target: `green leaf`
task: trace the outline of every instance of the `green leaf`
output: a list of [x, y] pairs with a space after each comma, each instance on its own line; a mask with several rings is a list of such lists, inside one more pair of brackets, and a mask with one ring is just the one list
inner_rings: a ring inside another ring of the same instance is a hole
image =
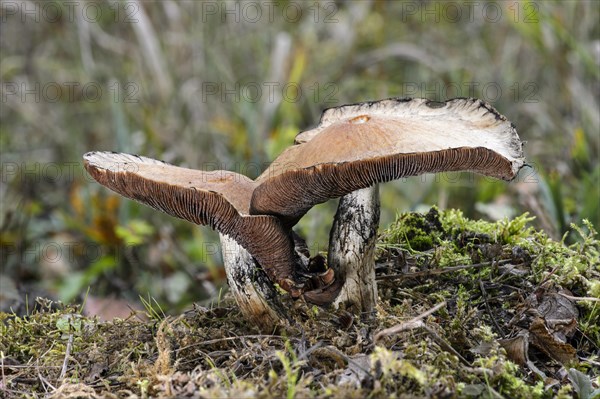
[[589, 376], [573, 368], [568, 371], [569, 379], [572, 384], [580, 399], [592, 399], [592, 384]]
[[81, 331], [82, 324], [82, 320], [76, 315], [69, 314], [65, 314], [59, 318], [56, 322], [56, 326], [61, 332], [66, 333], [78, 332]]

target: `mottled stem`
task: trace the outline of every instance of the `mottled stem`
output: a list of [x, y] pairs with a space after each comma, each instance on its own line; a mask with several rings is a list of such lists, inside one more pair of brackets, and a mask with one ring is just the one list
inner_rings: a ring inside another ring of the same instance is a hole
[[334, 303], [335, 308], [341, 305], [357, 314], [361, 313], [369, 316], [374, 312], [377, 296], [377, 288], [375, 278], [375, 263], [374, 256], [380, 212], [379, 192], [377, 184], [369, 188], [358, 190], [340, 198], [339, 204], [330, 235], [328, 258], [328, 265], [334, 269], [336, 277], [345, 281], [341, 291]]
[[245, 319], [256, 326], [264, 333], [272, 333], [282, 321], [287, 319], [286, 312], [276, 288], [259, 265], [255, 262], [251, 255], [232, 238], [221, 234], [220, 238], [224, 265], [230, 289]]

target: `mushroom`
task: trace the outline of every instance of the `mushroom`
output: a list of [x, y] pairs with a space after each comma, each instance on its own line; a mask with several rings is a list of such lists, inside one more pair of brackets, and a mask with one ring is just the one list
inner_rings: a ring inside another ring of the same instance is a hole
[[[317, 289], [310, 297], [319, 305], [319, 286], [321, 279], [331, 283], [331, 274], [311, 276], [297, 274], [303, 269], [300, 256], [296, 253], [294, 237], [291, 231], [283, 227], [278, 218], [267, 215], [249, 215], [250, 198], [257, 183], [242, 175], [227, 171], [204, 171], [182, 168], [160, 161], [140, 156], [110, 152], [90, 152], [84, 155], [84, 165], [93, 178], [101, 184], [126, 197], [138, 201], [170, 215], [202, 225], [207, 225], [220, 232], [224, 260], [228, 280], [238, 304], [247, 318], [262, 326], [272, 329], [275, 321], [280, 319], [285, 313], [272, 282], [277, 283], [296, 298], [306, 290]], [[256, 266], [253, 259], [261, 266], [262, 270]]]
[[[330, 237], [329, 266], [334, 268], [338, 280], [348, 279], [348, 283], [340, 296], [366, 313], [372, 310], [376, 297], [373, 251], [379, 216], [379, 203], [376, 184], [408, 176], [447, 171], [471, 171], [506, 180], [512, 180], [524, 164], [522, 144], [513, 125], [490, 105], [478, 99], [461, 98], [440, 102], [418, 99], [392, 99], [341, 106], [324, 111], [318, 126], [297, 136], [295, 145], [285, 150], [256, 181], [258, 185], [252, 195], [250, 213], [276, 216], [290, 229], [314, 205], [342, 195]], [[331, 292], [332, 302], [337, 293]]]
[[[256, 181], [233, 172], [223, 171], [206, 172], [182, 168], [144, 157], [117, 153], [93, 152], [84, 155], [85, 167], [98, 182], [123, 195], [185, 220], [210, 226], [220, 232], [229, 283], [244, 314], [258, 325], [266, 328], [284, 314], [276, 292], [268, 280], [275, 282], [294, 297], [303, 296], [310, 302], [321, 305], [333, 302], [348, 279], [341, 301], [357, 302], [360, 309], [372, 309], [376, 296], [373, 263], [373, 250], [379, 218], [377, 184], [406, 176], [445, 171], [469, 170], [507, 180], [512, 179], [523, 165], [522, 144], [513, 126], [488, 103], [474, 99], [454, 99], [442, 103], [419, 99], [388, 99], [333, 108], [325, 111], [318, 126], [297, 136], [295, 145], [285, 150]], [[330, 238], [330, 262], [343, 278], [336, 277], [331, 268], [308, 272], [311, 265], [304, 243], [291, 229], [313, 205], [342, 196]]]

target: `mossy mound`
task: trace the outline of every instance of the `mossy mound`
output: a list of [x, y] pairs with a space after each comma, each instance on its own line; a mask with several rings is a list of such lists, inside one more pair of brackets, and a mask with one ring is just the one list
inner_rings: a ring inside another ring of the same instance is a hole
[[[290, 311], [295, 321], [271, 334], [261, 334], [246, 324], [229, 298], [210, 308], [197, 307], [177, 317], [163, 315], [159, 309], [148, 308], [150, 322], [135, 318], [103, 322], [81, 316], [78, 306], [61, 306], [39, 299], [26, 315], [0, 314], [0, 391], [7, 397], [253, 397], [382, 398], [408, 396], [449, 398], [462, 397], [591, 397], [598, 387], [600, 335], [600, 243], [591, 224], [573, 228], [581, 238], [569, 247], [528, 226], [528, 215], [494, 223], [468, 220], [458, 211], [432, 210], [426, 214], [405, 214], [379, 237], [377, 272], [380, 297], [376, 317], [362, 320], [343, 311], [329, 311], [290, 301]], [[413, 318], [435, 307], [436, 311], [418, 319]]]

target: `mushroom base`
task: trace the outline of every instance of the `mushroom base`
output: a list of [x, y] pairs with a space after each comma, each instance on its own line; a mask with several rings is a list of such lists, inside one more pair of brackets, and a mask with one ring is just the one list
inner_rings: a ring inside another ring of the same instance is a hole
[[230, 289], [246, 320], [255, 325], [262, 331], [266, 333], [271, 333], [284, 321], [288, 319], [287, 312], [280, 299], [280, 294], [266, 274], [258, 265], [249, 253], [232, 238], [222, 234], [220, 238], [224, 265]]

